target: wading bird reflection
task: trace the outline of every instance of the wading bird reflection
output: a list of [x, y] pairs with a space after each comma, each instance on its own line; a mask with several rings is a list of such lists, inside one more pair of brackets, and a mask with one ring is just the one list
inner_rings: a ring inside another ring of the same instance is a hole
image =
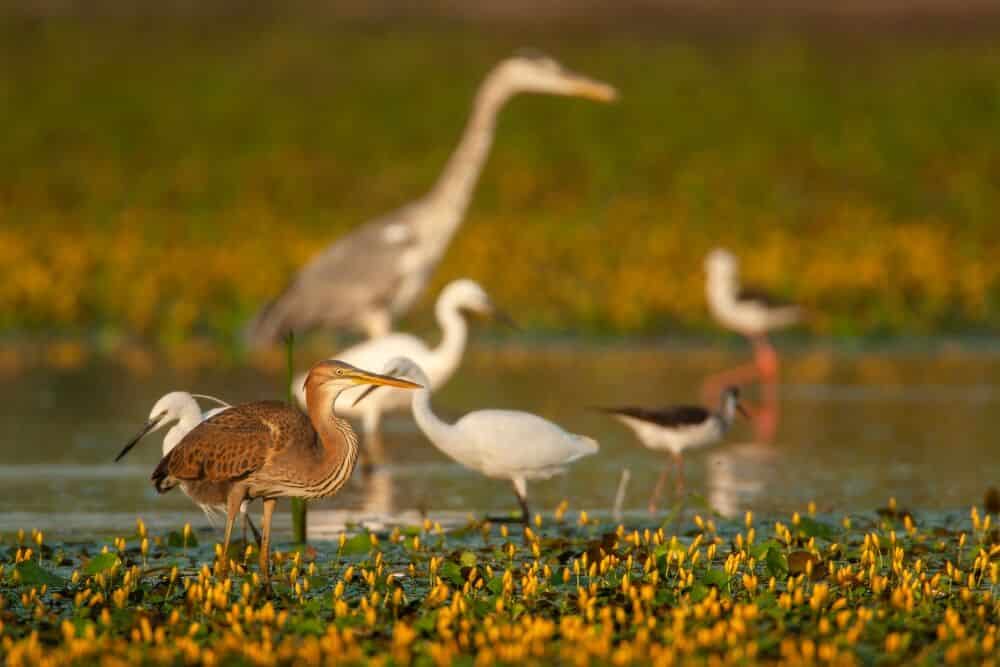
[[234, 406], [201, 423], [189, 433], [160, 461], [151, 478], [157, 491], [163, 493], [180, 484], [213, 483], [228, 485], [222, 571], [228, 570], [228, 550], [234, 520], [242, 501], [259, 498], [263, 501], [262, 535], [260, 566], [263, 580], [269, 583], [269, 561], [271, 521], [279, 497], [321, 498], [335, 495], [350, 477], [356, 464], [359, 450], [357, 437], [347, 421], [335, 416], [334, 405], [341, 393], [352, 386], [369, 385], [415, 388], [420, 386], [406, 380], [368, 372], [336, 360], [326, 360], [314, 365], [305, 379], [308, 417], [294, 406], [279, 401], [261, 401]]
[[[190, 431], [203, 421], [231, 407], [228, 403], [211, 396], [175, 391], [164, 395], [154, 405], [146, 423], [136, 436], [125, 446], [115, 459], [117, 463], [144, 437], [172, 423], [172, 427], [164, 435], [162, 446], [162, 455], [168, 455]], [[193, 482], [180, 484], [182, 491], [201, 508], [213, 526], [217, 524], [218, 516], [225, 516], [228, 485], [220, 483]], [[248, 503], [244, 501], [240, 506], [242, 537], [245, 544], [247, 527], [251, 530], [258, 545], [261, 537], [248, 514]], [[195, 398], [202, 398], [213, 401], [220, 406], [203, 412]]]
[[[631, 429], [642, 444], [651, 450], [668, 452], [676, 471], [676, 490], [683, 490], [683, 463], [682, 454], [685, 450], [703, 447], [719, 442], [728, 431], [737, 411], [745, 413], [739, 399], [739, 389], [735, 387], [726, 387], [721, 394], [719, 411], [713, 411], [701, 406], [679, 405], [659, 408], [623, 407], [602, 409]], [[654, 512], [672, 462], [668, 461], [660, 476], [649, 501], [649, 511]]]
[[500, 62], [485, 79], [476, 95], [472, 114], [458, 146], [431, 191], [417, 201], [366, 224], [334, 243], [300, 270], [283, 293], [259, 312], [248, 328], [248, 342], [252, 347], [279, 342], [288, 331], [300, 332], [317, 327], [358, 329], [373, 337], [389, 334], [393, 319], [405, 313], [419, 297], [462, 220], [493, 141], [497, 116], [507, 100], [520, 93], [539, 93], [587, 98], [607, 102], [616, 98], [615, 88], [567, 70], [550, 58], [537, 55], [517, 55]]
[[[442, 420], [431, 410], [427, 376], [419, 366], [408, 358], [397, 358], [388, 363], [383, 372], [396, 376], [408, 378], [425, 387], [412, 393], [412, 411], [419, 428], [438, 449], [459, 463], [488, 477], [511, 481], [522, 511], [521, 521], [528, 523], [531, 515], [527, 500], [527, 481], [548, 479], [566, 471], [568, 465], [599, 450], [599, 444], [591, 438], [567, 432], [556, 424], [530, 413], [506, 410], [482, 410], [469, 413], [451, 425]], [[377, 389], [373, 386], [362, 397]]]

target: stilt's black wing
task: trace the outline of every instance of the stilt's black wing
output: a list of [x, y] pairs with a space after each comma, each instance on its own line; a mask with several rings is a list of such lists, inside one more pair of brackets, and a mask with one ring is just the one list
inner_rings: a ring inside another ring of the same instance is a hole
[[623, 407], [604, 409], [609, 413], [628, 417], [666, 427], [692, 426], [705, 422], [711, 415], [710, 411], [700, 406], [679, 405], [660, 408]]

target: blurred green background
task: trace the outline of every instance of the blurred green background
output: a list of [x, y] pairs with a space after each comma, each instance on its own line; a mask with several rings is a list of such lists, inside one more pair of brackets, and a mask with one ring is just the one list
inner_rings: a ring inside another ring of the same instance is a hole
[[504, 16], [479, 16], [467, 2], [439, 3], [434, 17], [394, 11], [392, 3], [343, 10], [220, 5], [216, 13], [183, 4], [145, 14], [106, 3], [102, 12], [3, 5], [0, 34], [0, 329], [9, 339], [45, 335], [137, 336], [169, 345], [200, 337], [227, 343], [258, 306], [278, 292], [298, 266], [345, 231], [417, 197], [430, 187], [458, 138], [477, 85], [493, 64], [522, 45], [541, 48], [569, 67], [617, 85], [622, 99], [612, 107], [576, 100], [521, 96], [503, 110], [497, 140], [467, 217], [429, 293], [454, 276], [473, 276], [530, 331], [579, 336], [699, 334], [714, 330], [703, 299], [702, 256], [715, 245], [729, 246], [743, 258], [746, 279], [804, 304], [811, 311], [807, 332], [840, 336], [990, 334], [1000, 325], [1000, 227], [994, 218], [1000, 194], [1000, 33], [994, 16], [921, 17], [813, 16], [704, 14], [670, 7], [625, 17], [609, 3], [533, 18], [529, 4], [512, 3]]

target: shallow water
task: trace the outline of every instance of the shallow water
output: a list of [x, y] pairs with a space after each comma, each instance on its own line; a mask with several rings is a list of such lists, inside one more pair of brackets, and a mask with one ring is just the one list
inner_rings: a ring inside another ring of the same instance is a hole
[[[748, 509], [765, 513], [801, 509], [813, 499], [822, 511], [871, 510], [895, 496], [901, 506], [928, 509], [957, 509], [981, 502], [987, 486], [1000, 484], [997, 428], [1000, 424], [1000, 352], [927, 345], [921, 349], [850, 351], [814, 347], [791, 352], [784, 359], [777, 406], [780, 416], [772, 441], [761, 441], [747, 422], [737, 424], [724, 444], [685, 456], [686, 505], [734, 516]], [[143, 422], [157, 397], [170, 390], [184, 389], [217, 395], [235, 402], [279, 396], [280, 378], [247, 368], [182, 373], [163, 370], [139, 377], [111, 364], [98, 362], [72, 371], [36, 369], [7, 377], [0, 387], [0, 511], [0, 531], [33, 527], [67, 534], [130, 526], [139, 514], [152, 525], [206, 524], [200, 512], [178, 491], [158, 497], [147, 480], [159, 457], [160, 435], [151, 436], [118, 465], [112, 459]], [[565, 498], [573, 509], [610, 512], [625, 468], [629, 471], [623, 509], [641, 512], [665, 459], [639, 446], [628, 431], [588, 406], [630, 403], [650, 405], [697, 401], [703, 376], [743, 361], [743, 347], [651, 346], [620, 348], [548, 345], [531, 347], [476, 347], [457, 376], [434, 398], [435, 410], [449, 419], [482, 406], [532, 410], [601, 441], [601, 452], [575, 465], [568, 476], [528, 485], [534, 510], [549, 511]], [[404, 513], [412, 519], [425, 512], [458, 520], [470, 513], [508, 511], [516, 506], [508, 483], [483, 479], [451, 462], [424, 439], [407, 415], [389, 417], [384, 438], [384, 461], [365, 479], [359, 473], [338, 497], [318, 504], [312, 516], [318, 530], [335, 530], [346, 521], [388, 522]]]

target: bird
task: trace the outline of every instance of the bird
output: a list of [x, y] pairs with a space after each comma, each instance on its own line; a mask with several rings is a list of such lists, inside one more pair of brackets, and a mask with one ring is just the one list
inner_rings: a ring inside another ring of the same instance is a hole
[[723, 326], [739, 333], [749, 339], [754, 348], [755, 356], [755, 368], [733, 371], [725, 384], [743, 384], [747, 375], [757, 374], [766, 382], [774, 382], [777, 376], [778, 364], [777, 355], [766, 338], [769, 331], [790, 326], [800, 321], [802, 314], [800, 307], [780, 300], [760, 290], [741, 287], [738, 260], [729, 250], [716, 248], [707, 255], [705, 262], [707, 276], [706, 289], [707, 300], [712, 314]]
[[319, 253], [296, 274], [282, 293], [259, 311], [246, 328], [246, 342], [252, 349], [281, 341], [290, 330], [298, 334], [318, 327], [359, 330], [372, 338], [389, 334], [393, 319], [405, 313], [421, 294], [462, 220], [493, 141], [498, 113], [508, 100], [519, 93], [540, 93], [587, 98], [610, 103], [618, 94], [612, 86], [569, 71], [547, 56], [524, 52], [503, 60], [486, 76], [475, 97], [472, 112], [459, 143], [432, 189], [418, 200], [360, 226]]
[[[144, 437], [171, 423], [175, 423], [163, 437], [162, 454], [167, 455], [181, 440], [188, 433], [201, 422], [231, 407], [231, 405], [220, 399], [202, 394], [194, 394], [184, 391], [173, 391], [162, 396], [154, 405], [146, 423], [115, 458], [115, 462], [119, 461]], [[214, 526], [220, 514], [224, 515], [227, 492], [226, 485], [210, 483], [181, 484], [181, 490], [199, 506]], [[248, 515], [248, 503], [244, 502], [240, 507], [243, 541], [246, 542], [246, 531], [248, 527], [259, 545], [261, 536]], [[195, 398], [202, 398], [217, 402], [218, 407], [203, 412]]]
[[243, 501], [262, 498], [263, 506], [260, 569], [264, 584], [270, 583], [269, 557], [272, 515], [279, 497], [320, 498], [335, 495], [351, 476], [358, 459], [358, 439], [348, 422], [335, 414], [336, 400], [345, 389], [364, 384], [411, 388], [420, 386], [407, 380], [368, 372], [338, 360], [323, 360], [312, 367], [305, 381], [307, 415], [291, 404], [278, 401], [259, 401], [233, 406], [202, 422], [188, 433], [158, 464], [150, 478], [158, 494], [182, 484], [209, 483], [227, 485], [226, 520], [220, 573], [228, 572], [228, 551], [234, 519]]
[[[411, 393], [411, 409], [419, 428], [432, 444], [461, 465], [491, 478], [510, 480], [521, 509], [521, 521], [527, 525], [531, 516], [527, 500], [527, 481], [548, 479], [567, 470], [569, 465], [600, 450], [598, 442], [589, 437], [568, 432], [559, 426], [532, 413], [507, 410], [481, 410], [468, 413], [452, 424], [443, 421], [432, 411], [430, 400], [431, 394], [427, 375], [413, 360], [402, 357], [389, 360], [382, 373], [409, 379], [423, 387]], [[372, 386], [358, 400], [378, 388]]]
[[[334, 355], [338, 359], [363, 368], [379, 368], [395, 357], [404, 356], [413, 360], [426, 370], [429, 389], [435, 391], [448, 381], [460, 364], [466, 345], [468, 330], [465, 312], [510, 319], [498, 310], [480, 285], [469, 279], [458, 279], [448, 284], [441, 292], [436, 302], [435, 313], [442, 332], [441, 342], [433, 349], [417, 336], [398, 332], [367, 340]], [[407, 391], [391, 389], [377, 392], [358, 407], [349, 403], [363, 392], [363, 387], [345, 391], [345, 405], [339, 409], [341, 416], [361, 418], [363, 434], [367, 440], [378, 438], [381, 417], [384, 413], [408, 408], [411, 401]], [[303, 374], [294, 384], [299, 405], [305, 407], [305, 394], [302, 388]]]
[[[740, 389], [735, 386], [728, 386], [721, 392], [719, 409], [715, 411], [697, 405], [676, 405], [659, 408], [625, 407], [600, 408], [632, 430], [643, 445], [651, 450], [668, 452], [677, 471], [677, 489], [683, 488], [683, 467], [682, 454], [685, 450], [698, 448], [717, 443], [725, 436], [731, 426], [737, 411], [748, 416], [740, 401]], [[649, 512], [654, 512], [671, 464], [669, 460], [661, 474], [649, 502]]]

